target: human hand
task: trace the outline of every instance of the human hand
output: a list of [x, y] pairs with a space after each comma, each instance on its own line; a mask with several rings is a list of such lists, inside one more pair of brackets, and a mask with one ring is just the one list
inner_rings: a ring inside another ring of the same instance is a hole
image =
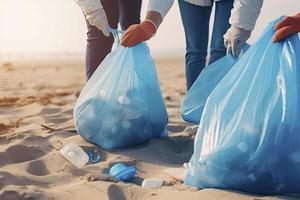
[[236, 57], [239, 55], [242, 48], [245, 44], [246, 42], [249, 38], [251, 34], [251, 31], [249, 31], [239, 28], [232, 26], [228, 30], [224, 36], [224, 44], [227, 49], [227, 54], [231, 54]]
[[131, 47], [139, 43], [150, 39], [156, 32], [156, 26], [153, 22], [149, 20], [145, 20], [140, 24], [134, 24], [129, 27], [124, 34], [121, 43], [121, 45], [125, 47]]
[[299, 13], [295, 15], [290, 17], [291, 16], [286, 17], [278, 23], [276, 24], [275, 29], [275, 33], [273, 37], [273, 41], [276, 42], [278, 42], [282, 40], [295, 33], [300, 32], [300, 13]]

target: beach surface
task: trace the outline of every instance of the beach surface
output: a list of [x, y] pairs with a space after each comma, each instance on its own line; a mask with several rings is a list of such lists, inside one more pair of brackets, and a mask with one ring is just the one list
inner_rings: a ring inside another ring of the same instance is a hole
[[[169, 168], [182, 168], [183, 163], [188, 162], [193, 150], [193, 132], [188, 128], [192, 124], [185, 123], [180, 116], [180, 105], [185, 93], [184, 67], [183, 60], [157, 61], [157, 69], [160, 82], [169, 117], [168, 131], [171, 137], [167, 138], [154, 139], [141, 145], [114, 151], [106, 151], [99, 148], [101, 156], [101, 162], [94, 164], [88, 164], [79, 170], [58, 153], [61, 147], [71, 142], [76, 143], [85, 149], [92, 149], [97, 147], [84, 141], [77, 133], [73, 121], [73, 106], [85, 82], [84, 71], [84, 59], [65, 59], [24, 61], [0, 63], [0, 200], [36, 199], [81, 200], [150, 200], [154, 199], [159, 200], [240, 200], [281, 199], [294, 199], [290, 197], [279, 197], [257, 196], [239, 192], [214, 189], [205, 189], [201, 190], [191, 187], [187, 187], [180, 181], [164, 171]], [[89, 175], [96, 176], [107, 172], [112, 165], [119, 162], [137, 166], [137, 175], [131, 183], [102, 181], [98, 180], [92, 181], [88, 180]], [[141, 188], [141, 182], [146, 178], [160, 178], [164, 180], [164, 185], [158, 189]]]

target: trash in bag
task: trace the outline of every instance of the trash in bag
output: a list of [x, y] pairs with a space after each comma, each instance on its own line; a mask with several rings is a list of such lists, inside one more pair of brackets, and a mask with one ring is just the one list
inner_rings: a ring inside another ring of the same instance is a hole
[[184, 120], [188, 122], [198, 124], [200, 121], [201, 115], [207, 99], [210, 94], [217, 85], [228, 72], [234, 65], [238, 60], [247, 50], [250, 46], [247, 44], [245, 44], [238, 58], [236, 58], [229, 54], [221, 58], [204, 68], [192, 86], [188, 91], [182, 103], [181, 110], [181, 115]]
[[281, 19], [278, 19], [269, 24], [260, 38], [233, 67], [218, 84], [209, 96], [203, 111], [194, 145], [194, 153], [188, 165], [188, 173], [185, 179], [185, 184], [204, 188], [208, 187], [239, 190], [252, 193], [263, 194], [277, 194], [300, 193], [300, 63], [300, 44], [299, 35], [295, 34], [278, 43], [273, 43], [272, 39], [275, 24]]
[[114, 49], [104, 60], [84, 87], [76, 103], [74, 110], [74, 118], [76, 127], [78, 132], [85, 140], [98, 145], [106, 149], [110, 149], [138, 144], [142, 143], [154, 137], [158, 137], [166, 133], [166, 129], [168, 118], [166, 108], [164, 103], [156, 74], [155, 65], [148, 48], [146, 44], [142, 43], [130, 48], [126, 48], [120, 45], [118, 33], [114, 33], [115, 39]]

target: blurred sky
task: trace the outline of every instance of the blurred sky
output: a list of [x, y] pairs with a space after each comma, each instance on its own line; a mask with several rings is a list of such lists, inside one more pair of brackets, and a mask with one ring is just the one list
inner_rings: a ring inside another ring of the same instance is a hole
[[[85, 50], [86, 36], [86, 28], [84, 18], [81, 12], [73, 0], [0, 0], [0, 57], [10, 56], [24, 57], [31, 56], [49, 55], [51, 56], [77, 54], [83, 55]], [[157, 56], [183, 56], [185, 43], [181, 20], [178, 9], [177, 0], [164, 21], [155, 37], [149, 42], [152, 52]], [[263, 8], [255, 29], [250, 40], [251, 43], [258, 37], [267, 23], [281, 15], [291, 15], [300, 11], [300, 0], [265, 0]], [[148, 1], [144, 0], [142, 16], [144, 17]]]

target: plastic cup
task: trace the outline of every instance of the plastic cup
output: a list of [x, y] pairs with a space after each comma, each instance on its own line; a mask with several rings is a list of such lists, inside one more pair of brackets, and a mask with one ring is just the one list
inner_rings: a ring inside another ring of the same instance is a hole
[[135, 166], [128, 166], [122, 163], [117, 163], [110, 169], [109, 174], [122, 181], [126, 181], [132, 178], [133, 178], [136, 173], [136, 169]]

